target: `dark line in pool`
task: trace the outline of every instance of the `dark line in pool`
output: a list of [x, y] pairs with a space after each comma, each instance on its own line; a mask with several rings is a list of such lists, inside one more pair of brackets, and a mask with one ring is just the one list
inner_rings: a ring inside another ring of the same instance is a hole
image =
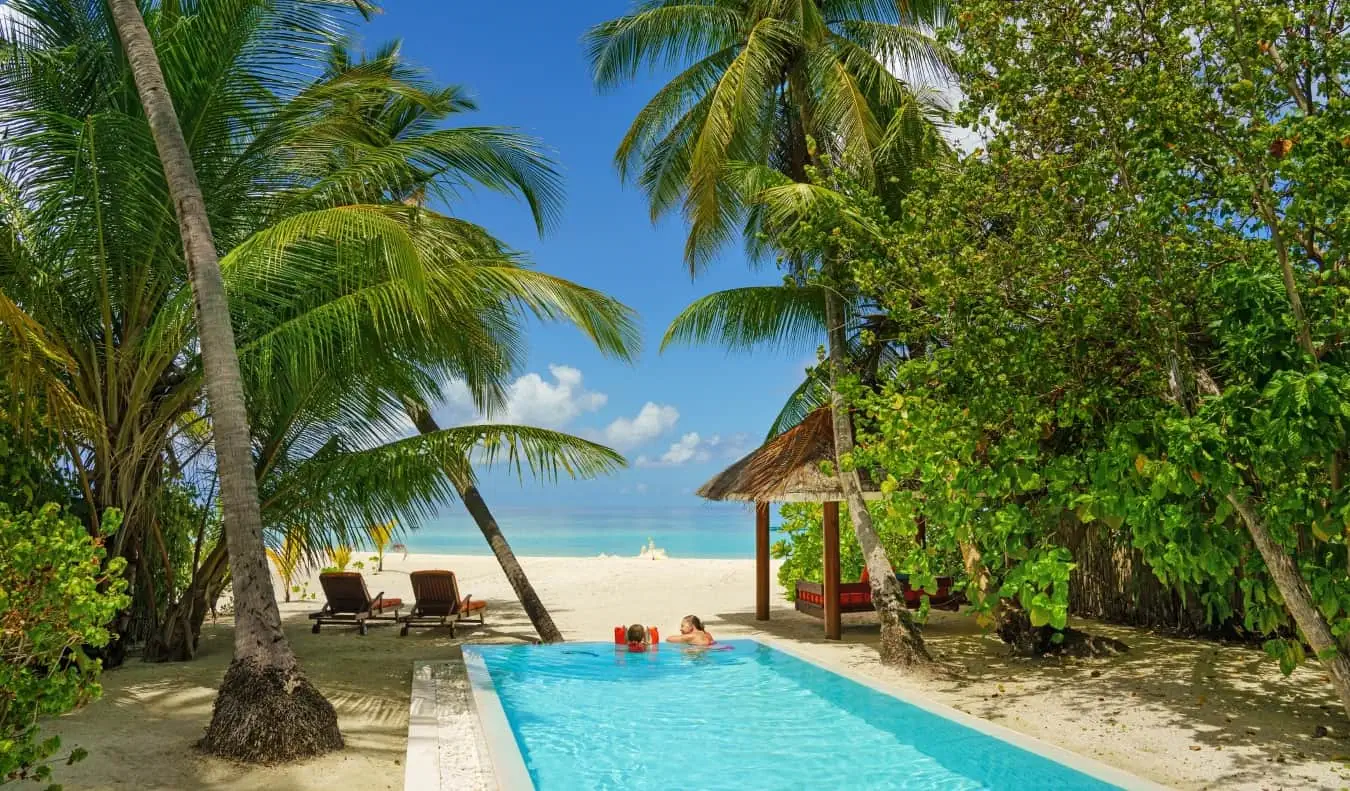
[[563, 650], [562, 653], [565, 654], [582, 654], [594, 657], [598, 657], [599, 655], [593, 652], [588, 651], [568, 650]]

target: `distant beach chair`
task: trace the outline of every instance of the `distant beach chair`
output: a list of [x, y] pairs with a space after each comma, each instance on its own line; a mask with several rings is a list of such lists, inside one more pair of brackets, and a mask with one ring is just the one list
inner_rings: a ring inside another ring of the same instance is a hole
[[374, 620], [398, 621], [399, 611], [402, 607], [402, 600], [394, 597], [385, 597], [382, 592], [373, 597], [369, 594], [363, 575], [358, 572], [325, 572], [318, 577], [327, 601], [320, 611], [310, 614], [309, 618], [315, 621], [311, 632], [318, 634], [323, 624], [356, 624], [361, 635], [367, 634], [367, 622]]
[[484, 625], [487, 602], [480, 600], [475, 601], [468, 595], [461, 597], [454, 572], [445, 570], [424, 570], [411, 572], [410, 577], [416, 601], [409, 614], [400, 619], [402, 626], [400, 636], [406, 636], [410, 628], [417, 627], [432, 628], [446, 626], [450, 627], [451, 637], [455, 637], [455, 624], [467, 621], [477, 614], [477, 625]]

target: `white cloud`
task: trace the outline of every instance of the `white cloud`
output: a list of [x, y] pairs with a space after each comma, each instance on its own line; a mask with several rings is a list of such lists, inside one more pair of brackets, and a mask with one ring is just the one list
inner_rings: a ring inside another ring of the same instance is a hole
[[622, 451], [635, 448], [666, 433], [674, 427], [679, 417], [679, 411], [673, 406], [647, 402], [634, 418], [618, 418], [605, 427], [598, 439], [605, 444]]
[[649, 489], [648, 484], [644, 483], [638, 483], [635, 487], [635, 491], [639, 494], [643, 494], [647, 493]]
[[[683, 435], [677, 442], [673, 443], [659, 459], [659, 463], [666, 465], [681, 465], [691, 460], [706, 461], [710, 457], [706, 449], [701, 447], [704, 443], [697, 432], [693, 432]], [[715, 436], [709, 439], [714, 442], [719, 439]]]
[[690, 463], [705, 463], [715, 459], [724, 460], [735, 460], [746, 454], [753, 447], [747, 434], [739, 433], [726, 438], [716, 434], [703, 438], [696, 432], [688, 432], [675, 442], [656, 460], [642, 455], [635, 461], [638, 467], [663, 467], [678, 466]]
[[[594, 412], [602, 408], [609, 400], [606, 394], [587, 390], [584, 386], [582, 373], [577, 368], [555, 364], [548, 367], [551, 381], [534, 372], [523, 375], [508, 386], [505, 407], [490, 416], [490, 421], [557, 429], [563, 428], [581, 414]], [[459, 380], [444, 387], [444, 409], [454, 423], [486, 422], [489, 418], [478, 413], [466, 385]]]

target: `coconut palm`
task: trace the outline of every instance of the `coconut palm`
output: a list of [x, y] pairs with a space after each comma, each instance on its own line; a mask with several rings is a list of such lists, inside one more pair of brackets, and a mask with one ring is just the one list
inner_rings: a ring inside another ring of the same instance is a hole
[[[456, 90], [425, 90], [416, 96], [370, 93], [350, 97], [346, 110], [361, 119], [365, 126], [379, 129], [378, 140], [335, 146], [335, 162], [360, 172], [374, 164], [386, 170], [382, 163], [389, 147], [397, 148], [428, 134], [428, 128], [444, 117], [472, 107]], [[474, 482], [462, 474], [464, 465], [445, 471], [497, 560], [543, 643], [561, 643], [563, 636], [530, 581]], [[625, 356], [636, 349], [636, 337], [615, 332], [623, 325], [616, 315], [605, 316], [599, 294], [573, 293], [558, 288], [542, 300], [529, 300], [529, 309], [541, 317], [560, 317], [583, 329], [608, 354]], [[556, 203], [549, 192], [516, 173], [525, 170], [510, 156], [480, 157], [480, 167], [465, 170], [487, 185], [519, 192], [535, 214], [536, 222], [542, 230]], [[386, 49], [363, 61], [353, 61], [344, 50], [334, 51], [330, 66], [332, 76], [349, 73], [376, 73], [417, 83], [417, 74], [410, 74], [393, 49]], [[387, 188], [386, 196], [420, 208], [443, 186], [433, 173], [408, 172]], [[424, 399], [409, 396], [405, 401], [406, 412], [419, 432], [432, 433], [441, 430]], [[478, 406], [491, 413], [491, 402], [484, 400]], [[548, 287], [548, 282], [538, 281], [535, 285]]]
[[[586, 36], [596, 84], [606, 90], [633, 78], [643, 66], [683, 68], [641, 110], [619, 146], [615, 160], [623, 177], [633, 175], [646, 193], [655, 220], [679, 205], [689, 226], [684, 259], [695, 274], [741, 230], [753, 255], [763, 252], [760, 233], [771, 229], [758, 200], [778, 175], [808, 190], [811, 169], [827, 165], [845, 170], [864, 185], [883, 185], [893, 159], [915, 149], [928, 136], [905, 134], [923, 126], [922, 100], [893, 70], [930, 75], [944, 71], [948, 56], [930, 32], [945, 22], [945, 1], [893, 2], [839, 0], [640, 0], [628, 15], [598, 25]], [[857, 472], [839, 464], [840, 478], [867, 565], [882, 626], [881, 655], [887, 663], [912, 664], [930, 659], [903, 601], [901, 589], [867, 512]], [[840, 261], [822, 262], [824, 323], [830, 368], [836, 454], [843, 458], [853, 449], [853, 430], [838, 386], [847, 373], [846, 301], [841, 297]], [[779, 190], [777, 205], [794, 193]], [[896, 145], [895, 139], [912, 140], [916, 146]]]
[[201, 744], [205, 749], [229, 756], [256, 737], [246, 718], [230, 711], [267, 696], [266, 709], [294, 723], [295, 742], [304, 746], [283, 758], [316, 755], [343, 746], [333, 707], [307, 680], [283, 632], [267, 562], [256, 480], [253, 474], [247, 412], [225, 288], [210, 220], [187, 143], [164, 78], [154, 44], [135, 0], [109, 0], [112, 21], [127, 58], [166, 180], [168, 196], [175, 209], [194, 303], [205, 387], [210, 405], [226, 541], [229, 552], [235, 614], [234, 656], [220, 688], [211, 723]]
[[[448, 493], [445, 470], [463, 470], [473, 447], [541, 471], [595, 473], [619, 463], [613, 452], [535, 430], [480, 426], [401, 440], [379, 435], [409, 399], [432, 404], [444, 377], [462, 378], [484, 407], [497, 402], [519, 354], [519, 317], [528, 313], [575, 322], [608, 353], [626, 355], [633, 327], [627, 309], [590, 291], [530, 270], [479, 227], [390, 200], [416, 179], [427, 192], [474, 182], [528, 196], [542, 221], [556, 197], [556, 176], [533, 142], [504, 129], [423, 130], [422, 139], [390, 141], [346, 110], [379, 93], [437, 100], [416, 86], [365, 69], [334, 76], [328, 65], [344, 23], [330, 2], [220, 0], [155, 6], [144, 16], [193, 161], [220, 262], [251, 430], [245, 440], [250, 476], [267, 497], [258, 516], [278, 530], [295, 523], [296, 501], [328, 507], [344, 526], [398, 517]], [[26, 393], [38, 394], [59, 432], [94, 521], [109, 507], [127, 513], [113, 552], [126, 558], [137, 591], [153, 587], [151, 564], [165, 558], [163, 577], [173, 580], [154, 507], [158, 490], [186, 464], [179, 452], [215, 453], [219, 406], [203, 397], [202, 342], [168, 183], [128, 63], [113, 40], [108, 6], [100, 1], [24, 0], [15, 4], [23, 21], [5, 34], [0, 69], [4, 177], [0, 179], [0, 360]], [[207, 749], [249, 759], [282, 760], [336, 746], [320, 696], [299, 720], [276, 695], [253, 696], [227, 683], [206, 741]], [[228, 539], [208, 548], [180, 600], [209, 602], [233, 558]], [[159, 613], [165, 627], [191, 633], [194, 610]], [[366, 145], [374, 152], [356, 162], [334, 158], [333, 153]], [[251, 609], [269, 635], [280, 625], [261, 604]], [[153, 622], [158, 606], [141, 599]]]

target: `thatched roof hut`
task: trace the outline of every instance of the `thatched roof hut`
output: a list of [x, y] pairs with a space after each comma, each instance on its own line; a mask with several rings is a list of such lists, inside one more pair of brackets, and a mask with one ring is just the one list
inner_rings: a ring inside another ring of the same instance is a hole
[[[698, 490], [697, 494], [707, 499], [756, 502], [756, 619], [768, 621], [770, 606], [770, 540], [769, 507], [772, 502], [804, 502], [823, 503], [824, 582], [822, 615], [827, 639], [841, 638], [839, 503], [845, 499], [839, 477], [822, 473], [822, 464], [836, 462], [831, 409], [824, 407], [811, 413], [797, 426], [779, 435], [716, 476]], [[865, 474], [861, 474], [865, 499], [875, 499], [881, 495]]]
[[[779, 435], [717, 475], [697, 490], [698, 495], [708, 500], [760, 502], [839, 502], [845, 499], [839, 477], [822, 473], [822, 463], [835, 464], [835, 455], [831, 409], [827, 407], [815, 410], [798, 425]], [[874, 499], [881, 495], [864, 472], [860, 470], [865, 498]]]

